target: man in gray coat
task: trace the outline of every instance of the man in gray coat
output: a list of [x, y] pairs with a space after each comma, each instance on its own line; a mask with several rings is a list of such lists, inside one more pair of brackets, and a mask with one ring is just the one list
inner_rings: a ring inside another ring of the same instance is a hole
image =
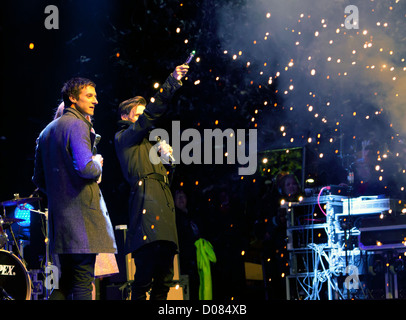
[[116, 245], [112, 225], [101, 193], [97, 182], [102, 173], [103, 159], [101, 155], [93, 155], [92, 151], [94, 146], [95, 134], [91, 123], [86, 119], [93, 116], [95, 107], [98, 103], [94, 83], [88, 79], [80, 78], [73, 78], [64, 84], [62, 92], [65, 108], [63, 115], [50, 123], [41, 133], [37, 141], [33, 181], [41, 191], [45, 193], [48, 199], [49, 221], [49, 236], [51, 253], [58, 254], [61, 268], [61, 276], [59, 284], [61, 296], [51, 295], [51, 299], [56, 298], [80, 300], [92, 300], [92, 283], [94, 279], [94, 268], [97, 253], [116, 253]]

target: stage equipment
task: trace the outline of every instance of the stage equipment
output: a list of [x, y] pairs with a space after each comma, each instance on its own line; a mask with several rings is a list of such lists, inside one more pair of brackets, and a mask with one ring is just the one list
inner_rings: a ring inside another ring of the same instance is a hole
[[[49, 249], [48, 226], [48, 211], [35, 210], [32, 204], [37, 203], [40, 208], [41, 198], [31, 196], [26, 198], [21, 198], [17, 192], [13, 199], [1, 202], [0, 205], [3, 206], [3, 214], [0, 214], [0, 249], [8, 249], [9, 251], [5, 250], [1, 250], [0, 263], [0, 275], [2, 278], [0, 284], [0, 299], [9, 299], [18, 300], [23, 299], [20, 291], [23, 286], [23, 282], [20, 278], [24, 277], [29, 284], [25, 294], [24, 299], [37, 299], [39, 295], [43, 295], [44, 299], [47, 299], [51, 290], [57, 283], [55, 277], [57, 267], [51, 263]], [[39, 256], [45, 256], [45, 265], [42, 261], [39, 269], [33, 269], [33, 263], [27, 263], [24, 258], [24, 251], [27, 251], [27, 246], [23, 246], [23, 243], [28, 244], [28, 254], [32, 251], [36, 254], [35, 261], [38, 257], [38, 251], [45, 251]], [[17, 240], [11, 225], [17, 223], [24, 228], [30, 227], [30, 231], [28, 234], [28, 241], [24, 240]], [[31, 228], [39, 228], [44, 237], [44, 247], [37, 248], [37, 243], [32, 243]], [[39, 215], [41, 221], [40, 225], [31, 225], [32, 214]], [[16, 207], [14, 210], [14, 217], [6, 217], [6, 208]], [[26, 216], [23, 220], [15, 215], [22, 210]], [[17, 260], [14, 264], [6, 263], [12, 260]], [[38, 279], [38, 275], [43, 276], [44, 281]], [[13, 287], [18, 291], [14, 291], [5, 285]], [[7, 236], [13, 238], [9, 241]], [[33, 284], [34, 291], [33, 292], [31, 286]], [[42, 293], [44, 286], [46, 290]], [[26, 267], [30, 267], [28, 272]], [[23, 223], [28, 222], [28, 224]]]
[[[34, 269], [35, 270], [30, 270], [30, 274], [32, 274], [32, 277], [37, 285], [38, 290], [36, 290], [35, 295], [37, 297], [43, 293], [44, 297], [44, 300], [47, 300], [53, 289], [58, 289], [59, 283], [59, 274], [57, 266], [53, 262], [51, 258], [50, 251], [49, 231], [48, 214], [48, 208], [43, 211], [31, 209], [30, 210], [32, 213], [37, 214], [45, 220], [44, 224], [45, 226], [44, 236], [45, 250], [45, 260], [44, 269], [40, 270]], [[44, 283], [40, 280], [39, 280], [37, 275], [42, 272], [44, 276]], [[43, 288], [45, 288], [44, 292], [41, 292]]]
[[31, 222], [31, 214], [30, 209], [34, 209], [35, 208], [31, 205], [27, 203], [22, 204], [24, 205], [17, 205], [14, 211], [14, 217], [20, 220], [18, 224], [22, 227], [29, 227]]
[[401, 201], [377, 196], [369, 196], [355, 198], [350, 200], [346, 199], [343, 203], [343, 213], [337, 216], [340, 222], [347, 216], [349, 211], [355, 228], [359, 230], [358, 237], [359, 247], [364, 250], [402, 249], [406, 249], [406, 204]]
[[7, 244], [8, 238], [8, 237], [5, 231], [4, 230], [3, 225], [5, 225], [4, 220], [1, 214], [0, 216], [0, 249], [5, 248], [3, 247]]
[[[19, 207], [25, 210], [33, 208], [31, 204], [40, 202], [41, 198], [32, 196], [25, 198], [20, 198], [19, 193], [15, 193], [13, 199], [0, 202], [0, 204], [3, 208], [2, 220], [3, 220], [1, 229], [4, 231], [5, 227], [10, 227], [11, 224], [16, 222], [20, 223], [26, 220], [15, 217], [13, 218], [9, 217], [6, 217], [6, 207], [16, 206], [15, 213]], [[9, 228], [9, 232], [15, 245], [19, 259], [23, 257], [23, 254], [19, 248], [19, 245], [15, 236], [13, 229]], [[0, 229], [0, 245], [2, 241], [1, 239], [2, 234]], [[3, 233], [6, 235], [6, 241], [7, 239], [7, 234]], [[20, 225], [23, 227], [25, 225]], [[27, 205], [27, 207], [24, 206]], [[1, 249], [1, 244], [0, 247]]]
[[31, 280], [29, 276], [26, 268], [19, 258], [12, 253], [4, 250], [0, 250], [0, 300], [30, 300], [31, 296]]
[[20, 198], [19, 194], [14, 194], [14, 198], [13, 199], [4, 201], [0, 203], [0, 205], [4, 207], [21, 205], [26, 204], [30, 204], [35, 203], [41, 200], [41, 198], [37, 197]]
[[[400, 290], [397, 281], [399, 272], [404, 272], [403, 260], [406, 250], [406, 204], [401, 201], [381, 196], [373, 196], [350, 198], [351, 193], [345, 188], [334, 186], [320, 188], [317, 197], [309, 197], [300, 202], [290, 203], [285, 204], [288, 214], [287, 232], [288, 240], [287, 248], [290, 256], [290, 274], [286, 277], [287, 299], [304, 299], [311, 300], [326, 299], [330, 300], [343, 299], [398, 298]], [[385, 292], [382, 296], [376, 297], [373, 292]], [[383, 268], [376, 268], [379, 262], [383, 262]], [[382, 289], [377, 289], [377, 281]]]
[[[341, 271], [337, 262], [331, 267], [333, 256], [331, 249], [336, 247], [337, 238], [335, 236], [335, 231], [333, 220], [335, 214], [342, 212], [342, 205], [344, 196], [338, 195], [322, 195], [322, 189], [318, 196], [304, 198], [302, 202], [289, 203], [285, 203], [288, 212], [287, 227], [288, 242], [287, 247], [290, 259], [290, 274], [286, 277], [287, 299], [302, 299], [317, 300], [323, 298], [334, 300], [333, 291], [337, 289], [336, 284], [331, 281], [333, 274], [337, 274]], [[327, 297], [321, 297], [320, 292], [324, 286], [323, 293], [327, 291]], [[344, 270], [345, 268], [344, 263], [340, 263]]]

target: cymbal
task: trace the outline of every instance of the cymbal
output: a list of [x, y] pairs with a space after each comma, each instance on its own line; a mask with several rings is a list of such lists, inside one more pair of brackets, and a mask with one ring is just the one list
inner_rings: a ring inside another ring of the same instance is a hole
[[17, 198], [10, 200], [4, 201], [0, 203], [3, 207], [10, 206], [14, 206], [27, 203], [33, 203], [41, 200], [41, 198], [37, 197], [32, 197], [30, 198]]
[[8, 224], [10, 225], [16, 222], [22, 222], [26, 220], [22, 219], [14, 218], [5, 217], [3, 218], [3, 222], [4, 224]]

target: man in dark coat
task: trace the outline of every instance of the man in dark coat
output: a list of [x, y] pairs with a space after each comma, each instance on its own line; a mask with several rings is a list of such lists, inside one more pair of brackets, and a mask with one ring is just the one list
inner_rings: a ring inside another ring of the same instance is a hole
[[94, 268], [97, 253], [116, 253], [116, 245], [112, 225], [101, 193], [97, 181], [102, 172], [103, 158], [99, 155], [93, 155], [92, 151], [94, 146], [95, 134], [92, 129], [92, 124], [85, 118], [93, 115], [97, 101], [94, 83], [87, 79], [81, 78], [73, 78], [66, 83], [62, 89], [63, 100], [66, 107], [62, 116], [51, 122], [41, 133], [37, 141], [33, 182], [47, 195], [49, 215], [49, 235], [51, 252], [58, 255], [61, 268], [61, 275], [59, 296], [52, 295], [50, 298], [84, 300], [90, 300], [92, 296], [92, 283], [94, 279]]
[[[188, 65], [181, 65], [168, 77], [158, 93], [151, 100], [146, 106], [146, 99], [139, 96], [122, 102], [119, 107], [121, 129], [115, 134], [115, 147], [124, 177], [131, 186], [131, 192], [129, 202], [129, 225], [126, 244], [126, 253], [132, 253], [136, 267], [136, 271], [132, 288], [132, 300], [145, 300], [148, 289], [152, 288], [150, 299], [166, 300], [173, 277], [173, 259], [177, 249], [177, 237], [175, 213], [173, 198], [169, 187], [167, 171], [162, 163], [151, 162], [149, 156], [152, 145], [148, 138], [157, 121], [166, 111], [169, 103], [175, 91], [181, 87], [180, 79], [188, 72]], [[160, 144], [160, 154], [167, 155], [171, 152], [171, 148], [165, 143]]]

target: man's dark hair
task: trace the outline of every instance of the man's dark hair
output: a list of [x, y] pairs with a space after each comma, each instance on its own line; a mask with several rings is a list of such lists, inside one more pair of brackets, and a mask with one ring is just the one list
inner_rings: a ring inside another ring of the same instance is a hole
[[75, 77], [67, 81], [63, 86], [61, 91], [62, 95], [62, 98], [66, 107], [71, 107], [72, 103], [69, 98], [71, 96], [75, 98], [75, 99], [79, 99], [79, 95], [82, 89], [88, 86], [92, 86], [92, 87], [96, 88], [96, 84], [92, 81], [88, 79], [79, 77]]
[[134, 107], [136, 107], [139, 105], [146, 105], [146, 99], [141, 96], [136, 96], [132, 98], [124, 101], [120, 103], [118, 110], [119, 116], [126, 115], [128, 115]]

